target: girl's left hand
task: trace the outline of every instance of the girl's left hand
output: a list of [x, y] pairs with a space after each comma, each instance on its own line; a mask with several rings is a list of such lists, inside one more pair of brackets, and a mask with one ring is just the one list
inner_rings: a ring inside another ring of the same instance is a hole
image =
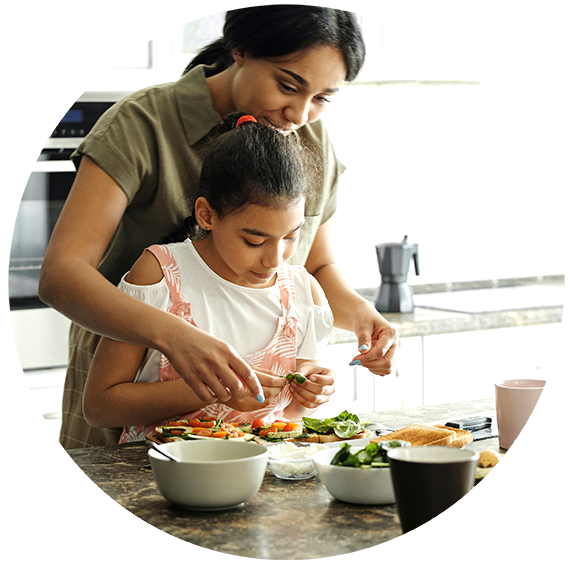
[[297, 371], [308, 379], [302, 384], [298, 384], [294, 378], [290, 384], [293, 397], [300, 405], [309, 409], [315, 409], [328, 401], [336, 389], [335, 382], [335, 374], [332, 370], [320, 367], [309, 362], [304, 362], [297, 367]]

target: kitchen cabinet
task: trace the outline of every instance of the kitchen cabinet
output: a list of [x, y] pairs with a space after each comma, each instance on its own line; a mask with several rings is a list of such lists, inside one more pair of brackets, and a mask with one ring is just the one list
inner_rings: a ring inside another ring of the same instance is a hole
[[560, 336], [561, 323], [546, 324], [410, 337], [402, 339], [402, 345], [397, 355], [392, 374], [385, 377], [375, 376], [363, 367], [349, 367], [348, 363], [355, 354], [356, 342], [335, 344], [329, 346], [321, 364], [330, 368], [336, 373], [337, 390], [326, 405], [319, 408], [317, 415], [329, 417], [345, 409], [354, 412], [384, 411], [494, 397], [494, 383], [502, 380], [520, 378], [535, 378], [547, 380], [547, 375], [555, 363], [556, 344]]
[[500, 380], [522, 378], [535, 378], [547, 380], [547, 376], [555, 362], [556, 343], [560, 337], [561, 323], [549, 324], [435, 335], [423, 337], [423, 377], [424, 405], [463, 401], [478, 398], [494, 397], [494, 384]]
[[109, 55], [110, 64], [105, 73], [97, 78], [98, 85], [88, 89], [99, 91], [133, 91], [145, 87], [177, 80], [193, 56], [202, 48], [221, 36], [224, 22], [224, 12], [187, 22], [181, 22], [157, 30], [152, 38], [146, 38], [142, 35], [134, 34], [130, 36], [108, 39], [106, 49]]
[[422, 375], [422, 337], [410, 337], [402, 340], [402, 346], [397, 355], [392, 373], [384, 377], [374, 375], [364, 367], [350, 367], [349, 362], [356, 354], [356, 343], [330, 344], [321, 361], [321, 365], [332, 369], [336, 375], [337, 389], [327, 404], [320, 407], [315, 415], [329, 417], [345, 409], [355, 413], [374, 411], [382, 411], [419, 406], [423, 404]]

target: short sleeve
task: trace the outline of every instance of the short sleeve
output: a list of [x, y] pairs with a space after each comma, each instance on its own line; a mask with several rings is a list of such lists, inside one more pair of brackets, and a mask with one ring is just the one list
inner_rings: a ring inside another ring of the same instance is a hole
[[314, 303], [310, 286], [309, 274], [304, 267], [293, 267], [295, 274], [295, 280], [297, 299], [297, 309], [299, 320], [299, 331], [303, 335], [297, 350], [297, 358], [308, 359], [321, 359], [323, 349], [327, 346], [334, 324], [334, 319], [332, 311], [328, 303], [320, 306]]
[[105, 112], [71, 157], [77, 167], [83, 154], [88, 156], [116, 182], [124, 192], [130, 203], [138, 191], [140, 197], [148, 191], [152, 194], [156, 186], [157, 144], [159, 136], [154, 123], [145, 112], [139, 101], [134, 95], [117, 103]]
[[320, 119], [301, 128], [297, 133], [301, 144], [308, 150], [314, 165], [314, 171], [315, 176], [313, 196], [307, 202], [305, 210], [305, 224], [301, 229], [299, 243], [297, 250], [290, 260], [290, 264], [301, 265], [305, 264], [314, 241], [319, 227], [328, 222], [337, 210], [337, 195], [339, 178], [345, 172], [345, 167], [338, 159], [325, 127]]

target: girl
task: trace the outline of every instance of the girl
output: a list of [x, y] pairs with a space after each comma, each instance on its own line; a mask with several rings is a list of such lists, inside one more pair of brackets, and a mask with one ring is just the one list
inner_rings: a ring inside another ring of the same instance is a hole
[[205, 158], [199, 182], [200, 197], [193, 196], [194, 218], [187, 220], [187, 241], [148, 248], [121, 282], [120, 288], [135, 297], [180, 317], [202, 330], [231, 344], [249, 365], [271, 373], [272, 386], [266, 388], [262, 404], [250, 397], [213, 403], [205, 402], [180, 378], [166, 357], [159, 352], [105, 338], [100, 341], [86, 383], [84, 410], [88, 423], [94, 427], [125, 426], [120, 442], [143, 440], [156, 426], [184, 416], [246, 422], [261, 418], [267, 424], [279, 418], [297, 419], [313, 412], [298, 401], [307, 391], [293, 381], [288, 385], [284, 375], [297, 370], [324, 389], [323, 403], [334, 391], [333, 371], [316, 366], [320, 344], [327, 342], [333, 323], [332, 313], [318, 282], [302, 267], [289, 266], [286, 262], [295, 252], [304, 220], [305, 197], [309, 189], [306, 166], [296, 138], [284, 136], [274, 129], [258, 123], [250, 115], [234, 114], [225, 119], [224, 125], [235, 127], [216, 138]]
[[[199, 195], [197, 184], [209, 135], [228, 113], [243, 109], [254, 116], [259, 123], [275, 127], [281, 134], [293, 134], [309, 146], [316, 146], [322, 154], [315, 188], [319, 193], [307, 201], [299, 242], [290, 263], [304, 265], [323, 287], [334, 315], [336, 325], [357, 335], [362, 364], [376, 374], [388, 374], [399, 342], [396, 330], [364, 299], [351, 288], [337, 268], [330, 242], [329, 220], [336, 209], [337, 182], [344, 168], [338, 161], [319, 118], [343, 83], [355, 79], [364, 61], [364, 42], [355, 16], [347, 12], [305, 5], [272, 5], [227, 12], [223, 36], [192, 61], [187, 72], [176, 82], [141, 90], [118, 103], [105, 113], [72, 157], [79, 171], [54, 231], [44, 259], [39, 286], [39, 298], [74, 321], [70, 335], [70, 356], [64, 391], [60, 442], [66, 449], [117, 443], [120, 432], [117, 428], [91, 428], [84, 418], [82, 403], [85, 381], [100, 334], [164, 353], [194, 393], [206, 403], [224, 399], [241, 400], [246, 393], [255, 398], [273, 378], [249, 366], [229, 344], [160, 309], [152, 307], [117, 289], [117, 284], [145, 248], [172, 235], [190, 210], [185, 200], [187, 189]], [[307, 392], [314, 399], [323, 392], [308, 380]]]

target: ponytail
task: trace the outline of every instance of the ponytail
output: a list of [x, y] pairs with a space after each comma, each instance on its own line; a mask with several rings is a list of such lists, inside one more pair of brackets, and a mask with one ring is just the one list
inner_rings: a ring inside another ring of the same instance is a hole
[[310, 151], [303, 148], [295, 135], [284, 136], [275, 129], [256, 122], [253, 118], [240, 111], [226, 116], [212, 140], [205, 156], [197, 190], [190, 189], [188, 199], [191, 213], [178, 233], [196, 241], [210, 234], [200, 228], [194, 214], [194, 206], [199, 196], [204, 196], [220, 219], [243, 209], [250, 204], [266, 207], [288, 206], [309, 197], [311, 190], [309, 176], [311, 164], [309, 160]]
[[207, 46], [192, 59], [184, 70], [183, 75], [190, 71], [193, 68], [201, 64], [210, 66], [215, 65], [215, 69], [214, 74], [221, 72], [230, 66], [234, 62], [231, 49], [228, 47], [224, 37], [222, 37]]

